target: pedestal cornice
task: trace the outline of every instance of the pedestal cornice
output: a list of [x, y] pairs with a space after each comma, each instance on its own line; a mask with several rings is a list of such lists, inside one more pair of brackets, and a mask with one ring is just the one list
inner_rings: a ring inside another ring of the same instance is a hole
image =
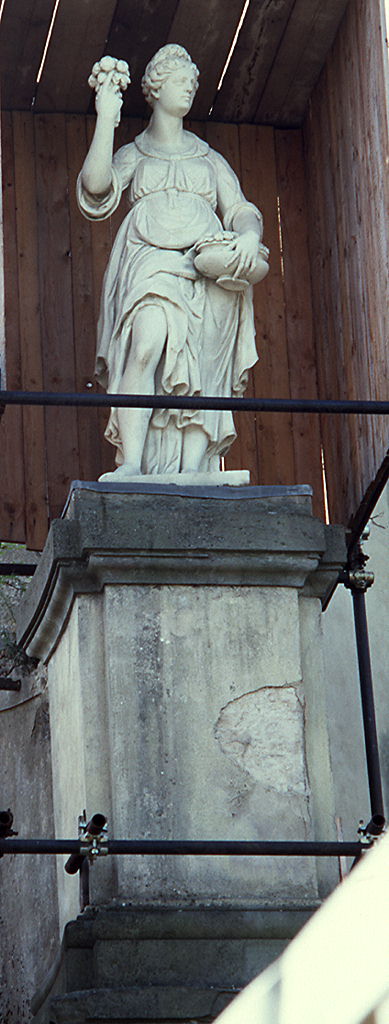
[[53, 522], [40, 563], [20, 608], [18, 626], [19, 640], [31, 656], [48, 660], [58, 641], [76, 595], [99, 592], [108, 584], [295, 587], [308, 596], [323, 598], [333, 585], [346, 558], [343, 527], [327, 526], [312, 517], [309, 487], [279, 488], [165, 488], [100, 485], [75, 483], [72, 488], [63, 518]]

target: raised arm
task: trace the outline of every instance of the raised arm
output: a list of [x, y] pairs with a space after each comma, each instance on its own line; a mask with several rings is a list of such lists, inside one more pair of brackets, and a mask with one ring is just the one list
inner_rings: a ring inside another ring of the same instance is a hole
[[120, 119], [120, 112], [123, 100], [120, 90], [113, 82], [113, 73], [107, 75], [96, 96], [96, 104], [97, 120], [93, 139], [81, 172], [81, 182], [83, 187], [89, 194], [97, 197], [106, 195], [112, 186], [112, 166], [114, 135], [115, 128]]

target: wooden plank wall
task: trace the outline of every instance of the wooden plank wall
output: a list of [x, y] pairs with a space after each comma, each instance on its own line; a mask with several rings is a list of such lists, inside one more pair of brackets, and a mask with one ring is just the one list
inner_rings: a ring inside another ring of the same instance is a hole
[[[95, 331], [102, 277], [117, 228], [126, 210], [125, 199], [112, 219], [92, 225], [79, 214], [74, 197], [75, 180], [93, 130], [94, 119], [79, 115], [14, 113], [4, 114], [4, 211], [6, 227], [6, 319], [9, 383], [10, 388], [85, 391], [93, 378]], [[268, 127], [192, 123], [190, 127], [226, 156], [240, 177], [247, 197], [263, 209], [266, 241], [271, 250], [271, 269], [267, 279], [255, 291], [255, 317], [260, 360], [250, 377], [248, 394], [269, 397], [315, 397], [317, 393], [309, 272], [306, 191], [301, 131], [276, 131]], [[102, 438], [106, 414], [93, 410], [25, 408], [5, 411], [2, 428], [2, 489], [0, 497], [0, 538], [24, 541], [34, 548], [42, 547], [50, 519], [60, 514], [72, 479], [94, 479], [113, 466], [113, 450]], [[314, 487], [316, 515], [323, 515], [319, 424], [317, 416], [255, 415], [242, 413], [237, 416], [238, 436], [226, 466], [250, 468], [252, 483], [281, 484], [310, 483]], [[143, 128], [139, 120], [125, 120], [118, 131], [117, 145], [130, 140]]]
[[[389, 360], [387, 347], [389, 334], [387, 290], [389, 262], [387, 219], [389, 207], [388, 152], [388, 114], [385, 92], [385, 34], [382, 4], [368, 0], [351, 0], [334, 46], [310, 102], [304, 128], [306, 166], [308, 182], [312, 279], [319, 393], [321, 398], [388, 399]], [[381, 417], [323, 418], [322, 429], [330, 514], [332, 520], [347, 523], [353, 516], [383, 460], [388, 444], [388, 421]]]

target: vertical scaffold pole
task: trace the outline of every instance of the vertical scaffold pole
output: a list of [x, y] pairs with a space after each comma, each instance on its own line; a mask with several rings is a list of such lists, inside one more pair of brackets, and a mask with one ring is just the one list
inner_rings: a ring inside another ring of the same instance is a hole
[[349, 566], [342, 580], [352, 593], [360, 686], [367, 768], [371, 810], [371, 816], [378, 815], [384, 817], [384, 806], [374, 696], [366, 605], [366, 591], [374, 582], [374, 574], [367, 571], [365, 567], [369, 557], [362, 550], [360, 540], [349, 549]]

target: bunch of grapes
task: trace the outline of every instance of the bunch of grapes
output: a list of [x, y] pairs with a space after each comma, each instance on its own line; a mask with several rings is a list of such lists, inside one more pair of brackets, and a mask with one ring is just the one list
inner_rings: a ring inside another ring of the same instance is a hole
[[123, 91], [126, 90], [131, 81], [129, 67], [126, 61], [117, 59], [110, 56], [104, 56], [102, 59], [94, 64], [88, 82], [89, 86], [96, 89], [98, 91], [109, 73], [112, 77], [112, 81], [115, 86]]

